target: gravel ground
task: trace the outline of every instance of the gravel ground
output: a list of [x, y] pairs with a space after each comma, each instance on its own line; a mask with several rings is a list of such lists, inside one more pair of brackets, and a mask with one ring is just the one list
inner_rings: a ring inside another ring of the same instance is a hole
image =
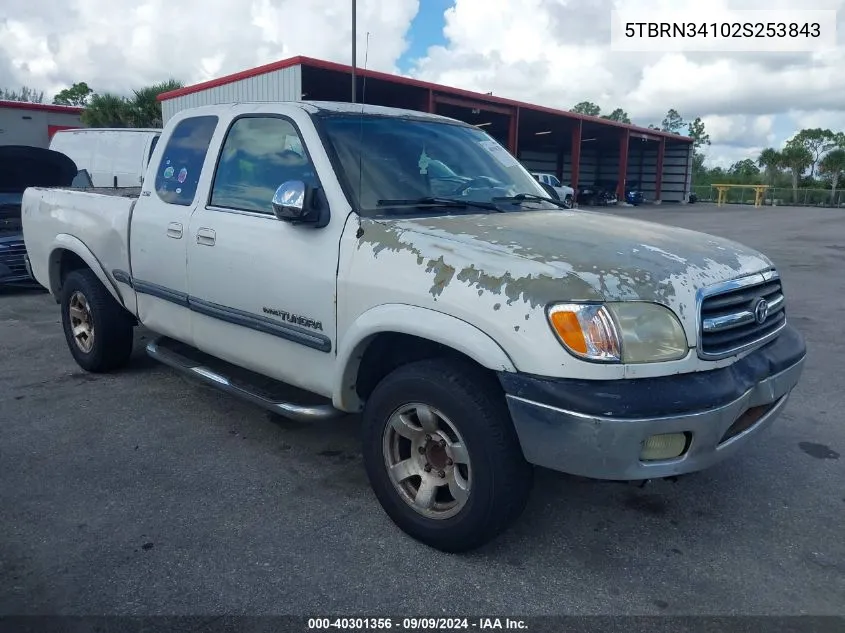
[[527, 511], [513, 529], [487, 547], [468, 555], [442, 555], [410, 540], [389, 522], [369, 489], [362, 466], [354, 417], [313, 427], [289, 422], [185, 379], [144, 357], [147, 334], [139, 330], [135, 360], [129, 370], [105, 377], [85, 374], [73, 363], [63, 339], [57, 306], [44, 292], [0, 291], [0, 614], [525, 614], [845, 614], [845, 388], [845, 326], [845, 216], [835, 210], [718, 208], [693, 205], [616, 212], [724, 235], [765, 251], [779, 267], [789, 296], [791, 321], [803, 331], [810, 349], [804, 377], [783, 415], [756, 445], [719, 467], [674, 482], [662, 481], [645, 486], [591, 482], [541, 470]]

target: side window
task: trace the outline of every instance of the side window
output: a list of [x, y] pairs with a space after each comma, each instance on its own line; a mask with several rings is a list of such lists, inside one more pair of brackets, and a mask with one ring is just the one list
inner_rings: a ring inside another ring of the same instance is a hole
[[160, 138], [160, 134], [153, 137], [150, 147], [148, 155], [144, 164], [145, 169], [150, 161]]
[[313, 187], [318, 185], [316, 172], [303, 147], [302, 141], [292, 123], [284, 118], [260, 116], [251, 116], [237, 119], [230, 129], [224, 142], [216, 172], [209, 205], [220, 207], [272, 214], [272, 198], [277, 188], [286, 181], [299, 180]]
[[216, 116], [199, 116], [185, 119], [178, 123], [168, 140], [156, 173], [155, 188], [160, 199], [167, 203], [188, 206], [193, 202], [201, 172], [218, 119]]
[[547, 183], [554, 187], [560, 187], [561, 185], [560, 181], [558, 180], [556, 176], [549, 176], [548, 178], [549, 182]]

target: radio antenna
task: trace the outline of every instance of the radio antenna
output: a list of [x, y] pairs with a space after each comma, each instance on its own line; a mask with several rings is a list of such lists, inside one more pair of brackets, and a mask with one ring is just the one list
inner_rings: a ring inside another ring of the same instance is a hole
[[370, 33], [369, 30], [366, 34], [365, 47], [365, 52], [364, 71], [363, 75], [362, 98], [361, 100], [362, 106], [365, 102], [367, 75], [366, 73], [368, 65], [368, 57], [369, 41]]
[[[359, 179], [358, 194], [359, 206], [362, 194], [363, 168], [363, 140], [364, 128], [363, 123], [366, 92], [366, 87], [368, 58], [369, 40], [369, 30], [366, 34], [364, 67], [362, 91], [361, 108], [359, 134]], [[357, 234], [359, 238], [363, 235], [363, 227], [361, 223], [360, 213], [358, 217], [359, 228]]]
[[357, 62], [357, 41], [357, 21], [356, 0], [352, 0], [351, 4], [352, 26], [352, 33], [351, 52], [352, 56], [351, 73], [351, 103], [355, 104], [357, 93], [356, 66]]

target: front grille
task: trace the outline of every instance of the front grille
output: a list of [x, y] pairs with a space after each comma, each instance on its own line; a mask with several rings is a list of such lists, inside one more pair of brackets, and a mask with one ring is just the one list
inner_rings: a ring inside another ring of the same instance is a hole
[[28, 275], [25, 262], [26, 250], [25, 244], [23, 240], [14, 240], [16, 241], [6, 242], [0, 245], [0, 263], [9, 268], [12, 272], [13, 276], [24, 275]]
[[[702, 300], [700, 310], [700, 333], [699, 356], [705, 359], [723, 358], [764, 344], [776, 336], [786, 323], [785, 302], [780, 279], [773, 270], [764, 274], [730, 282], [722, 286], [708, 290]], [[768, 307], [762, 320], [763, 314], [759, 309], [762, 299]]]

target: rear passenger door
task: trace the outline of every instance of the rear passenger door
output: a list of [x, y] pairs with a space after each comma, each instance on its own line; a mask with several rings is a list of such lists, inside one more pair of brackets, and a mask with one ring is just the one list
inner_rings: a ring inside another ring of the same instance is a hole
[[[188, 285], [186, 265], [189, 221], [199, 198], [197, 194], [199, 179], [208, 155], [209, 145], [217, 125], [218, 117], [205, 115], [185, 118], [177, 123], [159, 155], [152, 158], [155, 169], [150, 171], [132, 217], [130, 233], [130, 254], [132, 284], [137, 294], [138, 315], [142, 323], [154, 331], [191, 344], [191, 321], [188, 306]], [[208, 169], [214, 169], [212, 159]]]

